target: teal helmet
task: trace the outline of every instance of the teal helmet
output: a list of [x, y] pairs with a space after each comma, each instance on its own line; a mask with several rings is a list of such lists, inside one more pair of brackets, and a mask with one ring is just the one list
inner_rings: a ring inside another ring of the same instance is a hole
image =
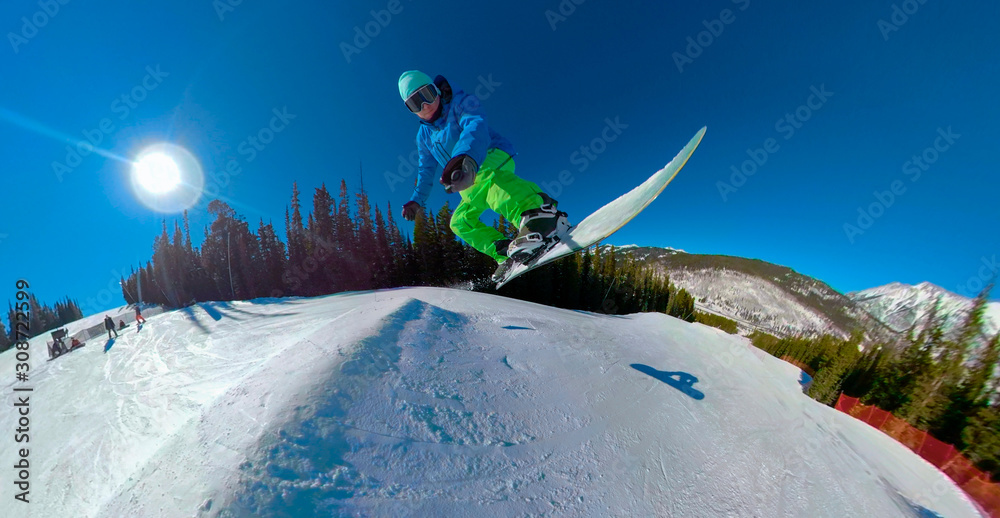
[[421, 71], [415, 70], [411, 70], [403, 73], [398, 80], [398, 85], [400, 96], [404, 102], [417, 90], [424, 85], [433, 84], [431, 77]]

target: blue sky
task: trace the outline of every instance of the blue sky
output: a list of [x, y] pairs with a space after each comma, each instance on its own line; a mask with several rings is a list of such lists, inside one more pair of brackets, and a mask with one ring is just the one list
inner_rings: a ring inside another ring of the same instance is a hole
[[[294, 180], [308, 201], [323, 181], [333, 190], [343, 177], [354, 191], [363, 162], [365, 187], [375, 202], [398, 209], [411, 193], [407, 185], [386, 181], [413, 149], [417, 122], [398, 98], [396, 80], [402, 71], [417, 68], [482, 96], [489, 123], [515, 144], [518, 173], [552, 191], [575, 221], [637, 184], [667, 162], [702, 125], [709, 127], [704, 142], [681, 174], [652, 206], [612, 238], [611, 243], [677, 247], [689, 252], [746, 256], [785, 265], [846, 292], [894, 282], [929, 281], [967, 296], [995, 266], [1000, 247], [996, 152], [1000, 136], [998, 3], [955, 6], [942, 0], [807, 2], [716, 0], [706, 2], [554, 1], [495, 4], [409, 0], [341, 2], [150, 1], [124, 7], [120, 2], [44, 2], [15, 0], [0, 6], [4, 42], [0, 46], [0, 138], [5, 145], [0, 160], [6, 195], [0, 214], [0, 284], [13, 299], [15, 280], [26, 279], [47, 304], [68, 295], [90, 312], [121, 304], [118, 273], [149, 259], [163, 216], [140, 204], [130, 186], [128, 160], [147, 144], [167, 141], [189, 148], [220, 193], [255, 228], [260, 217], [281, 227]], [[67, 163], [67, 149], [89, 137], [101, 149], [58, 174], [52, 163]], [[249, 138], [269, 126], [276, 112], [286, 114], [273, 140], [249, 153]], [[196, 243], [209, 221], [204, 199], [191, 213]], [[459, 199], [436, 187], [429, 206]], [[240, 174], [224, 174], [229, 162], [236, 160]]]

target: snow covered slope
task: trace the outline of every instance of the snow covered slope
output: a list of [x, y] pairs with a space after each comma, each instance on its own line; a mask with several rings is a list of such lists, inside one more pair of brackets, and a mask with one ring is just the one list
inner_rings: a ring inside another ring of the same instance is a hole
[[[610, 316], [563, 310], [490, 295], [448, 289], [414, 288], [313, 298], [205, 304], [152, 317], [142, 331], [125, 333], [106, 350], [102, 340], [48, 363], [41, 338], [32, 342], [31, 399], [31, 505], [14, 503], [10, 479], [0, 485], [0, 498], [20, 516], [197, 517], [344, 516], [765, 516], [769, 517], [918, 516], [976, 517], [974, 506], [942, 473], [883, 434], [800, 393], [799, 370], [750, 346], [746, 339], [658, 314]], [[0, 355], [6, 399], [11, 402], [14, 357], [10, 351]], [[5, 465], [15, 462], [11, 438], [0, 443]], [[14, 415], [0, 413], [0, 429], [14, 430]]]
[[838, 329], [820, 312], [803, 304], [775, 283], [763, 280], [756, 276], [728, 269], [707, 269], [703, 270], [679, 269], [670, 271], [670, 280], [696, 297], [698, 308], [722, 315], [735, 320], [748, 330], [757, 329], [780, 336], [805, 333], [827, 333], [845, 336], [846, 332]]
[[728, 256], [692, 254], [669, 248], [642, 247], [630, 246], [615, 249], [620, 253], [632, 255], [642, 262], [655, 267], [668, 274], [672, 282], [695, 297], [697, 309], [721, 315], [736, 321], [744, 334], [757, 329], [779, 336], [806, 334], [829, 334], [846, 337], [855, 329], [865, 329], [871, 339], [888, 339], [895, 333], [870, 315], [858, 304], [819, 280], [803, 275], [789, 268], [759, 260]]
[[[847, 294], [854, 300], [866, 308], [868, 312], [896, 330], [904, 333], [917, 322], [919, 330], [925, 325], [927, 314], [933, 309], [939, 298], [942, 302], [940, 311], [947, 315], [945, 329], [956, 329], [962, 324], [972, 304], [972, 299], [951, 292], [926, 281], [915, 286], [896, 282], [883, 286]], [[989, 302], [986, 313], [986, 332], [992, 336], [1000, 330], [1000, 302]]]

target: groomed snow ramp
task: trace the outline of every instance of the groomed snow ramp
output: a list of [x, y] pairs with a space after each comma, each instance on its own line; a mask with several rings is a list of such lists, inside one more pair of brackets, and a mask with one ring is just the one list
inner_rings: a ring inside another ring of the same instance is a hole
[[[949, 479], [901, 445], [868, 426], [804, 396], [799, 385], [799, 370], [752, 347], [746, 339], [656, 313], [614, 316], [558, 309], [486, 294], [435, 288], [410, 288], [312, 298], [204, 304], [152, 317], [141, 332], [123, 334], [110, 349], [95, 343], [56, 361], [33, 367], [32, 504], [14, 506], [18, 516], [177, 517], [446, 516], [887, 517], [978, 517], [975, 507]], [[0, 355], [1, 372], [13, 372], [11, 354]], [[0, 489], [5, 502], [13, 501], [11, 483]], [[16, 423], [7, 412], [0, 419], [7, 430]], [[13, 458], [6, 441], [3, 456]]]

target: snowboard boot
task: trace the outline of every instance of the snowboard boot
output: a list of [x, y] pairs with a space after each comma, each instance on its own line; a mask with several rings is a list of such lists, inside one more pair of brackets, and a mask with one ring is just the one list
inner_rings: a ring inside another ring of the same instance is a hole
[[522, 213], [519, 232], [508, 248], [507, 257], [523, 264], [533, 259], [542, 253], [556, 241], [570, 229], [566, 213], [557, 210], [557, 201], [543, 193], [538, 193], [542, 197], [543, 203], [539, 208], [527, 210]]

